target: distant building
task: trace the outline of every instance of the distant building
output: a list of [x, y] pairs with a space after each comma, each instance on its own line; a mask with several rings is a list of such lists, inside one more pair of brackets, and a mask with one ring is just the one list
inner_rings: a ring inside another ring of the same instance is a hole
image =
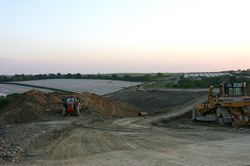
[[204, 78], [210, 78], [224, 76], [231, 76], [233, 75], [227, 72], [204, 72], [202, 73], [186, 73], [182, 76], [186, 79], [198, 80], [202, 80]]

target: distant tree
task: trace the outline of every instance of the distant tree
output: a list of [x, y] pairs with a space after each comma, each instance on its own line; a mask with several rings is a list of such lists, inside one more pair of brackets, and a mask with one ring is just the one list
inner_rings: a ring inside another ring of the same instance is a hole
[[112, 74], [111, 77], [111, 79], [115, 80], [119, 79], [118, 78], [117, 74]]
[[58, 79], [62, 78], [62, 74], [61, 73], [57, 73], [56, 76]]
[[49, 79], [52, 79], [56, 78], [56, 74], [52, 73], [51, 72], [48, 76]]
[[164, 74], [159, 72], [158, 74], [157, 72], [157, 77], [163, 77], [164, 75]]
[[15, 75], [10, 79], [13, 81], [23, 81], [23, 77], [20, 75]]
[[98, 78], [96, 79], [102, 79], [102, 76], [99, 72], [96, 77]]
[[78, 72], [75, 76], [75, 78], [80, 79], [82, 78], [82, 75], [79, 73]]
[[123, 78], [123, 80], [128, 81], [130, 80], [130, 76], [128, 75], [124, 75]]
[[144, 77], [145, 81], [149, 81], [152, 77], [151, 74], [145, 74]]
[[65, 75], [65, 78], [72, 78], [74, 76], [70, 73], [69, 73]]

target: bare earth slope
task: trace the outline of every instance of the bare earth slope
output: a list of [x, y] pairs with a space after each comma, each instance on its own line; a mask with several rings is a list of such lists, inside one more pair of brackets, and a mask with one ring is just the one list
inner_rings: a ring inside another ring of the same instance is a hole
[[[43, 157], [26, 163], [37, 165], [92, 165], [97, 166], [101, 165], [110, 166], [134, 165], [138, 166], [167, 165], [179, 166], [186, 165], [194, 166], [209, 165], [249, 165], [248, 155], [250, 152], [250, 134], [249, 129], [232, 129], [227, 127], [207, 126], [201, 126], [197, 125], [190, 128], [161, 128], [150, 125], [153, 121], [164, 118], [169, 119], [188, 112], [190, 108], [184, 105], [173, 113], [159, 116], [140, 118], [125, 118], [99, 124], [93, 124], [89, 125], [79, 121], [69, 130], [62, 133], [62, 135], [42, 148], [34, 151], [38, 153]], [[200, 98], [189, 102], [191, 105], [204, 100], [204, 98]], [[48, 154], [43, 156], [42, 154]]]
[[[27, 147], [26, 145], [31, 141], [44, 134], [49, 134], [46, 132], [52, 132], [53, 136], [53, 130], [59, 130], [74, 121], [79, 119], [76, 117], [62, 117], [61, 113], [63, 102], [64, 95], [56, 93], [43, 93], [37, 90], [33, 90], [23, 94], [15, 101], [9, 105], [4, 108], [0, 110], [0, 166], [1, 164], [1, 160], [12, 161], [19, 161], [21, 158], [21, 153], [23, 153]], [[77, 95], [80, 99], [82, 107], [82, 116], [89, 117], [90, 121], [101, 121], [105, 116], [107, 120], [109, 117], [121, 117], [136, 116], [141, 110], [138, 108], [129, 104], [123, 102], [111, 100], [95, 94], [85, 93], [79, 94], [71, 94], [73, 95]], [[44, 126], [43, 123], [37, 125], [38, 122], [44, 122]]]
[[177, 106], [181, 105], [193, 99], [198, 98], [207, 94], [207, 92], [202, 91], [192, 92], [194, 91], [187, 92], [189, 91], [178, 91], [180, 90], [172, 91], [151, 90], [143, 91], [137, 91], [123, 90], [125, 91], [120, 91], [110, 96], [109, 97], [115, 100], [117, 100], [125, 102], [136, 106], [149, 113], [165, 112], [169, 111]]
[[[34, 121], [31, 123], [26, 123], [2, 126], [1, 132], [22, 144], [22, 158], [20, 162], [16, 161], [16, 165], [97, 165], [116, 166], [125, 165], [148, 166], [170, 165], [177, 166], [188, 165], [192, 166], [209, 165], [249, 165], [250, 141], [250, 128], [235, 129], [228, 126], [219, 126], [216, 124], [205, 123], [202, 125], [191, 121], [190, 110], [194, 104], [202, 102], [206, 99], [206, 95], [188, 92], [178, 94], [175, 92], [156, 92], [148, 91], [141, 96], [133, 97], [135, 103], [139, 101], [143, 104], [134, 106], [125, 103], [114, 100], [111, 95], [107, 98], [90, 94], [80, 94], [81, 102], [90, 112], [98, 112], [98, 114], [91, 114], [87, 115], [83, 114], [79, 117], [64, 117], [51, 119], [46, 116], [48, 121]], [[138, 111], [143, 110], [144, 103], [148, 105], [149, 111], [160, 110], [161, 114], [154, 114], [153, 116], [141, 117], [122, 117], [135, 115]], [[126, 100], [133, 92], [129, 93], [127, 90], [125, 96], [122, 92], [113, 95], [119, 98], [121, 94]], [[163, 98], [167, 100], [164, 106], [157, 104], [158, 100], [164, 102]], [[141, 101], [147, 98], [153, 98], [154, 102], [149, 103], [150, 100]], [[28, 141], [26, 143], [20, 140]], [[178, 102], [179, 97], [181, 102]]]
[[[61, 110], [63, 105], [63, 101], [64, 95], [55, 93], [50, 93], [46, 94], [36, 90], [32, 90], [25, 93], [15, 101], [0, 111], [1, 118], [3, 122], [8, 123], [26, 123], [41, 119], [46, 121], [46, 116], [53, 114], [57, 114], [57, 113], [61, 115]], [[89, 112], [93, 111], [97, 112], [106, 116], [120, 116], [124, 117], [129, 116], [136, 116], [140, 110], [139, 108], [123, 102], [117, 101], [111, 99], [107, 99], [101, 96], [95, 94], [85, 93], [79, 94], [71, 94], [73, 95], [77, 95], [80, 99], [81, 104], [84, 111], [88, 110]]]

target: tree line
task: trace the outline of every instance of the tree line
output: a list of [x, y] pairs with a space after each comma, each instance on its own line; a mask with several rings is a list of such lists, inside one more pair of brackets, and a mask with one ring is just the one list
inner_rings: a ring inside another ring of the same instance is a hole
[[135, 76], [137, 75], [131, 75], [127, 74], [123, 75], [113, 74], [84, 74], [78, 73], [74, 74], [70, 73], [66, 74], [56, 73], [58, 74], [51, 73], [49, 74], [40, 74], [32, 75], [18, 74], [9, 76], [5, 75], [0, 75], [0, 82], [4, 82], [23, 81], [33, 80], [50, 79], [100, 79], [113, 80], [132, 81], [137, 81], [142, 82], [154, 80], [157, 77], [162, 77], [162, 73], [158, 73], [155, 75], [147, 74], [141, 75]]
[[[213, 77], [205, 78], [197, 80], [187, 79], [183, 77], [182, 76], [178, 83], [179, 84], [172, 85], [172, 87], [179, 88], [206, 88], [212, 85], [215, 87], [219, 87], [221, 82], [247, 82], [249, 85], [250, 87], [249, 80], [249, 79], [243, 77], [229, 76], [220, 76], [218, 77]], [[167, 85], [165, 86], [170, 86], [168, 85]]]

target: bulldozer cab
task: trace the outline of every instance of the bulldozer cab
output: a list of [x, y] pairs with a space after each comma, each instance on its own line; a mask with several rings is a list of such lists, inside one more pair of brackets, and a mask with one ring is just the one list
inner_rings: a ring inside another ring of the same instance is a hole
[[220, 87], [220, 95], [223, 97], [235, 97], [246, 96], [245, 90], [246, 86], [246, 82], [241, 82], [237, 83], [222, 83]]

